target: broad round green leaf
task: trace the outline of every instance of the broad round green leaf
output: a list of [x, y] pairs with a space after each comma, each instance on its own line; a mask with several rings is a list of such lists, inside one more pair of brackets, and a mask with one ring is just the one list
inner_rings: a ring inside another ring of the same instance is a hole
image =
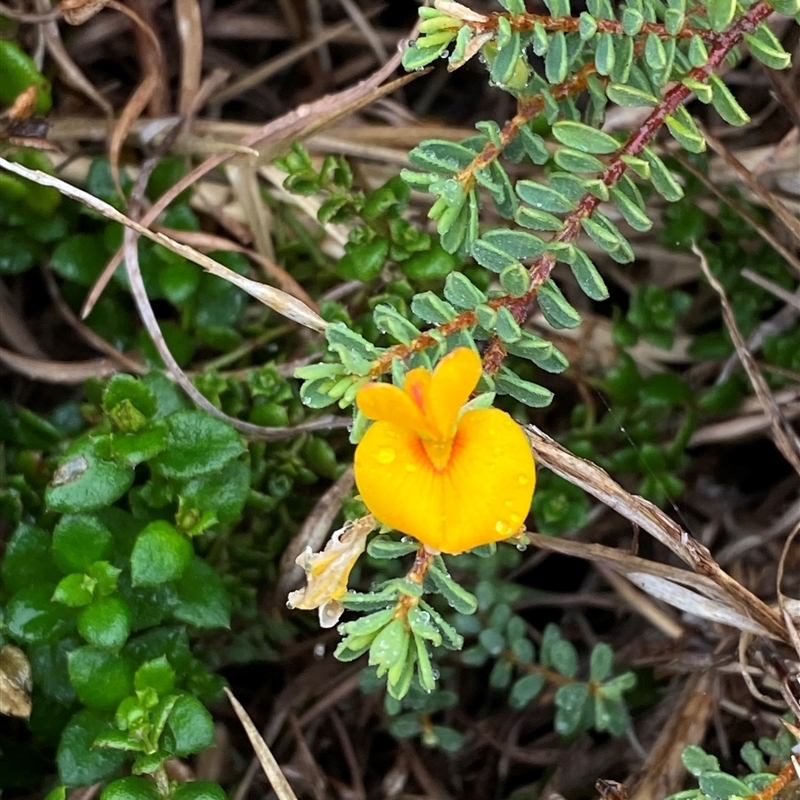
[[115, 653], [108, 650], [92, 646], [84, 646], [73, 651], [68, 658], [68, 668], [71, 682], [80, 701], [87, 707], [101, 710], [114, 709], [133, 689], [133, 676], [129, 662]]
[[124, 600], [117, 596], [109, 596], [96, 601], [84, 609], [79, 616], [77, 624], [79, 632], [88, 643], [95, 646], [113, 650], [117, 650], [123, 646], [131, 632], [131, 612]]
[[95, 516], [68, 514], [63, 516], [54, 529], [52, 550], [54, 559], [60, 568], [66, 572], [84, 572], [93, 562], [103, 559], [107, 553], [112, 541], [112, 533]]
[[136, 540], [131, 556], [131, 573], [133, 586], [155, 586], [176, 580], [181, 576], [189, 564], [194, 554], [190, 540], [167, 522], [158, 520], [151, 523], [141, 531]]
[[125, 752], [103, 748], [93, 748], [94, 741], [99, 735], [112, 729], [110, 720], [90, 710], [83, 710], [74, 715], [63, 731], [58, 748], [57, 761], [60, 780], [68, 787], [87, 786], [111, 777], [124, 763], [126, 756]]
[[178, 411], [165, 419], [168, 429], [168, 447], [150, 463], [157, 472], [169, 478], [190, 478], [217, 470], [244, 452], [244, 446], [238, 433], [223, 421], [197, 410]]

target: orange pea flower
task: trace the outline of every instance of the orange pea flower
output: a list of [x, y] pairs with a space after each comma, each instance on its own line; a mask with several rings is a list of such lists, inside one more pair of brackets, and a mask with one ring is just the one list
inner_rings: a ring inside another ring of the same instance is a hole
[[375, 420], [358, 445], [355, 454], [355, 480], [362, 499], [372, 514], [386, 526], [410, 535], [434, 550], [455, 554], [484, 544], [508, 538], [519, 530], [530, 508], [535, 482], [534, 460], [526, 436], [508, 414], [495, 408], [461, 411], [481, 376], [481, 358], [469, 348], [458, 348], [444, 357], [433, 372], [419, 367], [408, 372], [402, 389], [386, 383], [370, 383], [358, 390], [357, 405], [366, 417]]

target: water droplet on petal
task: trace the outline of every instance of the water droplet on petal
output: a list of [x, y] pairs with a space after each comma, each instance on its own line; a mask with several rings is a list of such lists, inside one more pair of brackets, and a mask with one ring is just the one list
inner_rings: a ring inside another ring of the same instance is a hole
[[527, 475], [520, 473], [517, 478], [519, 485], [523, 486], [529, 483], [530, 481]]
[[490, 428], [488, 429], [488, 433], [490, 436], [494, 436], [496, 433], [496, 429], [492, 428]]
[[394, 449], [388, 447], [380, 448], [377, 454], [377, 459], [378, 463], [383, 464], [388, 464], [395, 460], [396, 454]]
[[416, 464], [411, 463], [407, 463], [405, 467], [406, 472], [411, 473], [416, 472], [418, 468]]
[[517, 543], [516, 546], [517, 550], [521, 552], [525, 552], [527, 549], [527, 544], [521, 543]]
[[501, 520], [498, 520], [495, 526], [495, 530], [497, 534], [503, 537], [507, 537], [511, 535], [512, 531], [508, 524]]
[[511, 514], [509, 517], [511, 524], [515, 526], [518, 526], [520, 522], [520, 517], [516, 514]]
[[513, 505], [512, 501], [508, 500], [507, 499], [504, 503], [504, 506], [507, 508], [511, 508]]

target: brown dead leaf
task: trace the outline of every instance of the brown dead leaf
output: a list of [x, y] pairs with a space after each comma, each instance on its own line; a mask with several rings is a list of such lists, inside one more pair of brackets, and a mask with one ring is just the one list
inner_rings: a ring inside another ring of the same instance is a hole
[[62, 0], [59, 4], [59, 8], [65, 21], [70, 25], [77, 26], [82, 25], [102, 10], [108, 5], [109, 0]]
[[525, 429], [539, 463], [567, 480], [583, 489], [651, 535], [667, 547], [700, 575], [710, 579], [724, 595], [738, 614], [751, 619], [771, 636], [785, 641], [789, 638], [783, 621], [777, 613], [721, 569], [711, 555], [710, 551], [653, 504], [641, 497], [628, 493], [597, 465], [574, 455], [534, 426], [528, 425]]
[[32, 689], [32, 677], [30, 664], [24, 652], [14, 645], [6, 644], [0, 650], [0, 714], [28, 719], [32, 709], [30, 694]]
[[38, 90], [36, 85], [32, 84], [17, 96], [10, 107], [7, 112], [9, 118], [15, 120], [21, 120], [29, 118], [34, 113]]
[[357, 520], [346, 523], [344, 527], [334, 532], [322, 552], [313, 553], [309, 546], [297, 557], [296, 562], [305, 571], [307, 582], [305, 587], [288, 594], [287, 607], [308, 610], [318, 609], [320, 625], [325, 628], [334, 627], [344, 610], [339, 600], [347, 591], [347, 582], [351, 571], [359, 557], [365, 550], [367, 537], [377, 523], [371, 514]]

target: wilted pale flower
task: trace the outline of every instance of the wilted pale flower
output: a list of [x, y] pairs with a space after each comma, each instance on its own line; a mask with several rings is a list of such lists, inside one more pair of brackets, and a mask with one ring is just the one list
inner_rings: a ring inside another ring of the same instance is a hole
[[529, 511], [535, 483], [534, 459], [525, 434], [507, 413], [494, 408], [461, 411], [482, 374], [480, 357], [469, 348], [459, 348], [444, 357], [433, 372], [420, 368], [409, 371], [402, 389], [386, 383], [371, 383], [358, 390], [357, 405], [365, 416], [376, 421], [358, 444], [355, 455], [355, 481], [365, 505], [381, 523], [414, 537], [432, 549], [452, 554], [510, 537], [520, 529]]

